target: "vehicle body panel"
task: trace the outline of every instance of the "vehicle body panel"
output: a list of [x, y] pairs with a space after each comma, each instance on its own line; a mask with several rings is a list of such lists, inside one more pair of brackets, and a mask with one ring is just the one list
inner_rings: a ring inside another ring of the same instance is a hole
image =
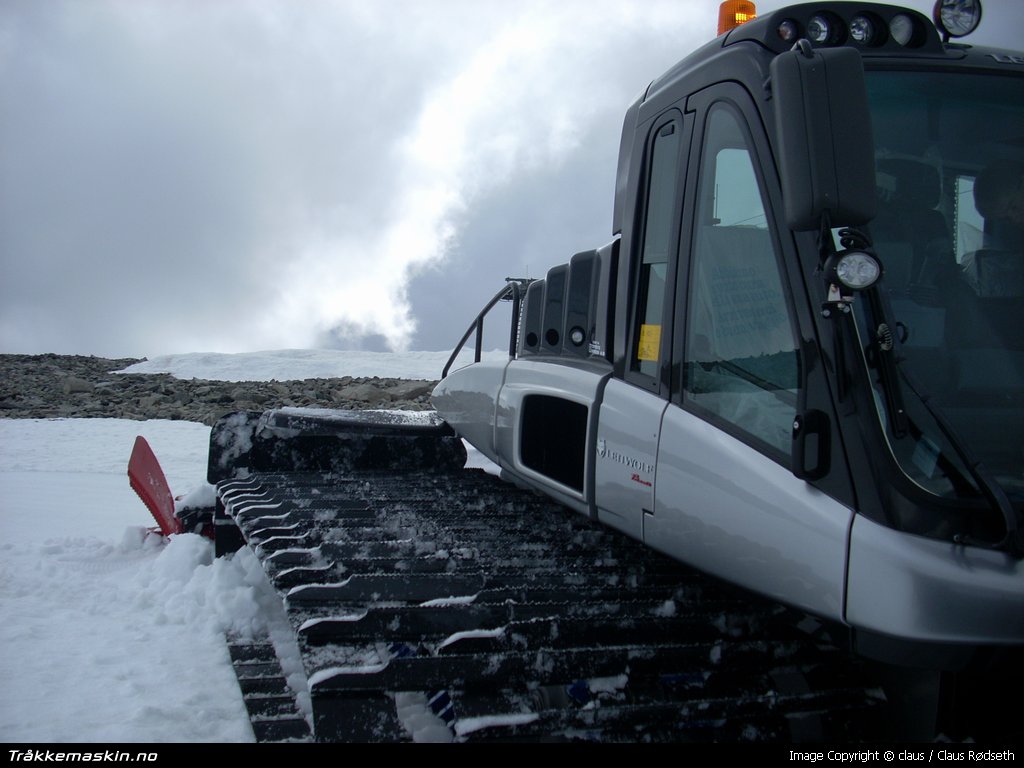
[[847, 619], [854, 626], [892, 636], [950, 643], [1020, 643], [1024, 637], [1024, 563], [1002, 552], [964, 546], [895, 531], [859, 515], [854, 522], [851, 535]]
[[496, 464], [499, 460], [494, 440], [498, 395], [504, 381], [508, 361], [483, 361], [457, 370], [441, 381], [432, 393], [433, 402], [438, 411], [443, 413], [446, 421], [464, 438]]
[[665, 415], [658, 454], [655, 513], [645, 519], [644, 541], [671, 556], [771, 597], [833, 620], [842, 620], [846, 564], [846, 541], [854, 513], [746, 444], [680, 408], [671, 405]]
[[[591, 514], [593, 451], [596, 412], [594, 406], [599, 400], [606, 380], [611, 374], [610, 367], [604, 364], [590, 364], [584, 361], [556, 362], [558, 358], [532, 356], [510, 363], [498, 398], [495, 423], [495, 443], [498, 465], [510, 476], [528, 484], [541, 487], [559, 501], [585, 514]], [[570, 457], [547, 457], [554, 467], [563, 459], [572, 459], [573, 475], [579, 482], [566, 482], [523, 455], [526, 441], [534, 430], [541, 430], [548, 439], [562, 441], [561, 450], [575, 454]], [[553, 405], [538, 417], [544, 422], [524, 426], [529, 398], [547, 398]], [[561, 419], [574, 405], [587, 410], [583, 421], [572, 416], [571, 424], [561, 423]], [[580, 466], [583, 477], [578, 477]]]
[[659, 397], [615, 378], [608, 382], [600, 408], [595, 465], [595, 493], [599, 519], [637, 539], [644, 538], [644, 516], [654, 510], [658, 439], [667, 402]]

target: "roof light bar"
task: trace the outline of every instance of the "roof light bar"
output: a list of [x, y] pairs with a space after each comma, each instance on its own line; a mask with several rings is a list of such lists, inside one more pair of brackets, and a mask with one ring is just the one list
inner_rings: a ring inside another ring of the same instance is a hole
[[[799, 39], [806, 39], [816, 48], [848, 45], [862, 50], [866, 54], [943, 53], [942, 34], [925, 15], [890, 2], [860, 3], [820, 0], [819, 4], [803, 3], [762, 14], [757, 20], [733, 29], [724, 44], [731, 45], [747, 40], [757, 41], [776, 53], [788, 52]], [[966, 2], [975, 7], [979, 0], [939, 0], [946, 3]]]

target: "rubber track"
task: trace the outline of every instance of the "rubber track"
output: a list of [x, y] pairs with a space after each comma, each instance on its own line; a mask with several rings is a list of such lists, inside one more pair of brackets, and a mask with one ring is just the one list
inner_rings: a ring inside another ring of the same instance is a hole
[[218, 484], [219, 499], [283, 597], [310, 683], [317, 741], [387, 741], [417, 738], [396, 708], [395, 692], [420, 691], [456, 740], [512, 739], [633, 741], [728, 740], [847, 740], [870, 737], [882, 694], [862, 680], [860, 666], [826, 640], [813, 621], [686, 568], [605, 526], [474, 469], [453, 472], [353, 473], [344, 477], [320, 473], [265, 473]]
[[229, 654], [250, 720], [255, 739], [258, 743], [277, 742], [308, 742], [312, 739], [309, 725], [299, 710], [293, 690], [289, 687], [269, 637], [250, 639], [229, 635], [227, 641]]

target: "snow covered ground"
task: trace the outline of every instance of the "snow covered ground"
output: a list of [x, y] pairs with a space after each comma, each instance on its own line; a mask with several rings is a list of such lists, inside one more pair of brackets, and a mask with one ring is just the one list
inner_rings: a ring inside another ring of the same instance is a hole
[[[144, 531], [154, 523], [127, 483], [126, 466], [136, 434], [146, 437], [163, 466], [172, 490], [178, 495], [204, 486], [208, 427], [185, 421], [73, 420], [0, 420], [0, 740], [41, 742], [80, 741], [251, 741], [253, 737], [222, 638], [225, 630], [251, 634], [283, 620], [276, 599], [252, 555], [245, 549], [230, 559], [214, 560], [209, 541], [194, 535], [176, 536], [168, 544]], [[434, 378], [418, 356], [351, 353], [351, 367], [345, 365], [346, 353], [271, 352], [245, 355], [190, 355], [156, 358], [143, 366], [188, 378], [267, 380], [349, 375]], [[373, 372], [360, 367], [373, 360]]]
[[[213, 353], [191, 353], [156, 357], [126, 368], [125, 373], [170, 373], [183, 380], [192, 378], [237, 381], [260, 381], [339, 377], [344, 376], [438, 380], [450, 352], [410, 352], [399, 354], [361, 351], [313, 350], [278, 350], [264, 352], [231, 354]], [[483, 359], [506, 359], [507, 351], [497, 350], [483, 353]], [[457, 364], [466, 364], [472, 361], [470, 350], [462, 350]]]

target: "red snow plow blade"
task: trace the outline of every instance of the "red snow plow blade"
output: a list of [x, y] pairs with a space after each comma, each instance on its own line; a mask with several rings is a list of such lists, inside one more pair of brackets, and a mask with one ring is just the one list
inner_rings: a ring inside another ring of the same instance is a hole
[[162, 534], [166, 536], [183, 532], [181, 521], [175, 516], [174, 499], [159, 463], [144, 437], [137, 436], [128, 465], [128, 473], [130, 484], [156, 520]]

